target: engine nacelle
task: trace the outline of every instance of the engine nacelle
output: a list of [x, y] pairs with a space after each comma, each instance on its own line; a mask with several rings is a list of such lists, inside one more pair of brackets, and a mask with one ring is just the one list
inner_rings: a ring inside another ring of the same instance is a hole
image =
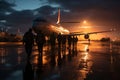
[[89, 39], [89, 34], [85, 34], [84, 37], [85, 39]]

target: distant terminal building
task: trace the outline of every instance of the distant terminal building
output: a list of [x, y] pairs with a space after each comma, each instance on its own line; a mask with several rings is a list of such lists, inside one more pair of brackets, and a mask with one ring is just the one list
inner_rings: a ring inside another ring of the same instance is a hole
[[11, 34], [7, 32], [3, 31], [0, 31], [0, 42], [15, 42], [22, 41], [22, 35], [18, 34]]

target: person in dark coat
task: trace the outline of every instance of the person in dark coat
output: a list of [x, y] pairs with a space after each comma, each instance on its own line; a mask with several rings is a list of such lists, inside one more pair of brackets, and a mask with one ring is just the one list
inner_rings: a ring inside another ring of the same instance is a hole
[[27, 54], [27, 58], [29, 59], [32, 53], [32, 49], [34, 45], [34, 36], [32, 32], [32, 29], [31, 28], [24, 34], [23, 39], [23, 44], [25, 45], [25, 49]]
[[61, 48], [62, 39], [62, 35], [60, 34], [58, 34], [57, 38], [58, 44], [58, 48]]
[[69, 34], [68, 36], [68, 46], [71, 50], [72, 38]]
[[50, 43], [51, 47], [55, 47], [56, 43], [56, 36], [54, 32], [52, 34], [51, 32], [50, 39]]
[[37, 43], [39, 53], [42, 53], [43, 51], [43, 45], [45, 44], [46, 40], [45, 39], [45, 35], [40, 31], [37, 32], [36, 41], [36, 45]]
[[37, 56], [39, 56], [38, 60], [40, 61], [38, 61], [39, 63], [38, 67], [39, 65], [41, 69], [43, 63], [42, 59], [43, 55], [43, 47], [46, 41], [45, 39], [45, 35], [40, 31], [38, 31], [37, 34], [36, 39], [36, 43], [38, 47], [39, 55]]
[[55, 53], [56, 41], [56, 36], [54, 32], [50, 34], [50, 40], [51, 52], [51, 65], [54, 66], [55, 66], [56, 62], [55, 61]]

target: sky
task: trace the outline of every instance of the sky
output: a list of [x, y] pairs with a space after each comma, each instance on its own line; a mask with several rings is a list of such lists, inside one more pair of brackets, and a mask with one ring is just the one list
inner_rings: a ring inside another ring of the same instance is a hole
[[[62, 25], [71, 31], [83, 31], [90, 32], [103, 30], [107, 30], [112, 28], [116, 28], [117, 30], [115, 34], [109, 33], [104, 35], [107, 36], [113, 36], [115, 35], [115, 37], [119, 38], [120, 34], [119, 32], [120, 30], [119, 25], [120, 27], [120, 15], [119, 17], [120, 11], [120, 0], [0, 0], [0, 27], [4, 27], [8, 29], [9, 32], [16, 32], [18, 28], [24, 33], [25, 31], [31, 27], [34, 19], [40, 16], [41, 16], [53, 23], [56, 23], [57, 19], [57, 12], [59, 7], [61, 10], [61, 21], [75, 21], [80, 22], [80, 23], [64, 24], [66, 23], [62, 24]], [[87, 21], [87, 25], [82, 23], [85, 19]], [[99, 36], [98, 34], [97, 36]]]

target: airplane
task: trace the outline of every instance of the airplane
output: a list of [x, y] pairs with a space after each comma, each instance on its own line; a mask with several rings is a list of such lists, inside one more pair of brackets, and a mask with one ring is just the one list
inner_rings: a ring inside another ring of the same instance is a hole
[[44, 34], [48, 36], [49, 35], [54, 32], [58, 35], [59, 34], [69, 36], [67, 35], [73, 36], [77, 36], [84, 35], [84, 39], [87, 39], [89, 42], [90, 40], [89, 36], [92, 34], [96, 34], [101, 33], [111, 32], [115, 30], [113, 29], [103, 31], [93, 32], [86, 33], [80, 32], [71, 32], [67, 29], [61, 26], [61, 23], [81, 23], [79, 22], [61, 22], [60, 19], [60, 9], [58, 9], [58, 15], [56, 25], [54, 25], [49, 22], [45, 19], [41, 18], [38, 18], [33, 21], [33, 28], [36, 32], [37, 31], [41, 30]]
[[32, 27], [35, 32], [39, 31], [40, 29], [45, 35], [49, 36], [51, 33], [55, 32], [53, 33], [60, 34], [58, 33], [65, 34], [69, 34], [69, 30], [61, 26], [60, 21], [60, 8], [58, 11], [58, 15], [57, 22], [54, 24], [47, 21], [47, 20], [42, 17], [40, 17], [36, 18], [33, 22], [33, 27]]

